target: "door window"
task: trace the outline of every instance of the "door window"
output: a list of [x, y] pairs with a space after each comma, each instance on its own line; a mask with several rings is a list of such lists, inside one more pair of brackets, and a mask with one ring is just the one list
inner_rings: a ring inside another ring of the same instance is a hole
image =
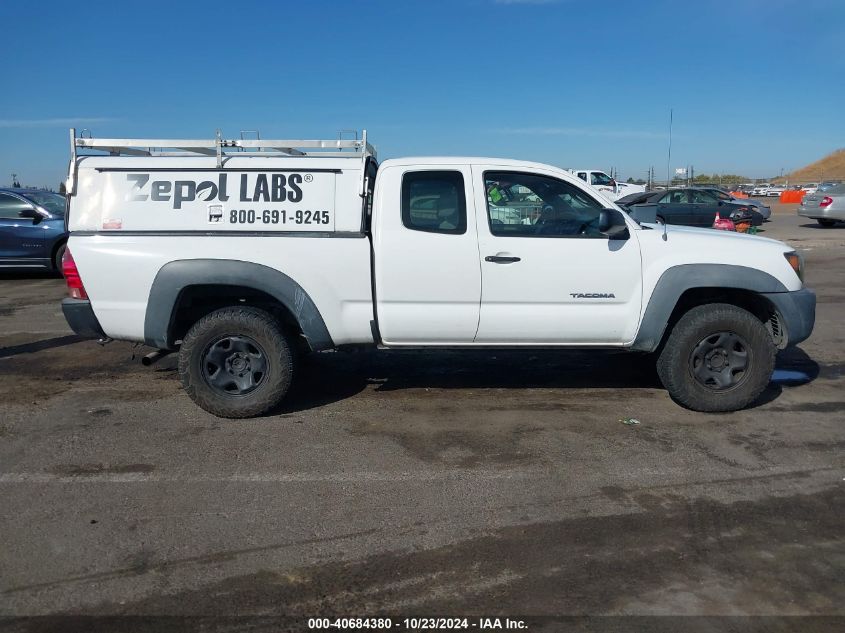
[[592, 172], [591, 175], [591, 184], [594, 186], [612, 186], [613, 181], [608, 175], [601, 172]]
[[467, 225], [465, 189], [463, 175], [456, 171], [423, 171], [404, 173], [402, 184], [402, 222], [405, 227], [414, 230], [437, 233], [454, 234], [465, 234]]
[[697, 204], [713, 204], [717, 202], [717, 199], [713, 196], [712, 196], [707, 192], [699, 190], [692, 190], [690, 193], [692, 199], [692, 203]]
[[606, 237], [598, 231], [598, 221], [603, 205], [572, 184], [551, 177], [515, 172], [486, 172], [484, 176], [487, 199], [488, 220], [491, 233], [496, 236], [553, 237]]
[[658, 204], [689, 204], [688, 196], [686, 191], [670, 191], [659, 200]]
[[6, 194], [0, 193], [0, 218], [5, 219], [21, 219], [20, 212], [26, 209], [31, 209], [33, 206], [16, 197]]

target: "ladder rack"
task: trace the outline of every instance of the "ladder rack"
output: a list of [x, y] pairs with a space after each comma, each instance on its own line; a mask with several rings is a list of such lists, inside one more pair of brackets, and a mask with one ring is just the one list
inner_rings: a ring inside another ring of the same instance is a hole
[[212, 140], [178, 139], [94, 138], [90, 136], [76, 136], [76, 128], [70, 128], [71, 158], [68, 180], [66, 186], [69, 195], [74, 195], [77, 172], [77, 161], [80, 149], [96, 150], [104, 152], [111, 156], [216, 156], [218, 169], [225, 169], [225, 157], [240, 156], [266, 156], [276, 152], [286, 156], [311, 157], [358, 158], [365, 168], [368, 157], [376, 158], [376, 150], [367, 142], [367, 131], [363, 131], [361, 139], [356, 139], [303, 140], [223, 139], [219, 129]]

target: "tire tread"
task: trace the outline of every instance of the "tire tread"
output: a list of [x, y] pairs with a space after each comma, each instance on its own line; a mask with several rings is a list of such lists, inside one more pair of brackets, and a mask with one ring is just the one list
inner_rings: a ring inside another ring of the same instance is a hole
[[[741, 410], [756, 401], [768, 385], [773, 371], [776, 349], [765, 326], [750, 312], [731, 304], [715, 303], [694, 307], [684, 314], [671, 331], [657, 361], [657, 371], [662, 383], [674, 400], [686, 408], [703, 412], [723, 412]], [[722, 392], [709, 390], [697, 382], [688, 369], [689, 354], [694, 346], [707, 335], [708, 328], [721, 328], [732, 327], [743, 336], [751, 347], [751, 360], [750, 375], [738, 387]]]

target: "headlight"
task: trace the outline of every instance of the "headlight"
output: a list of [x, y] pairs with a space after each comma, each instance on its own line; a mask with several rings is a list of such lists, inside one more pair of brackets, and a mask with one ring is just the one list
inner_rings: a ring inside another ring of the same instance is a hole
[[804, 262], [802, 257], [796, 251], [788, 252], [783, 254], [789, 264], [795, 272], [799, 279], [803, 282], [804, 272]]

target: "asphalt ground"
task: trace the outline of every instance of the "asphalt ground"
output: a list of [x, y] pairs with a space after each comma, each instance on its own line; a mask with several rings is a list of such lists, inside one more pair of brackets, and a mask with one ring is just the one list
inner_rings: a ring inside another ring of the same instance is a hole
[[[800, 347], [780, 354], [772, 384], [754, 408], [731, 414], [697, 414], [674, 405], [649, 369], [629, 355], [550, 352], [374, 352], [318, 354], [305, 361], [282, 410], [266, 418], [237, 421], [218, 419], [195, 407], [180, 388], [172, 356], [147, 369], [138, 362], [146, 349], [119, 342], [102, 347], [74, 336], [61, 317], [62, 279], [6, 273], [0, 286], [0, 616], [104, 615], [237, 616], [226, 630], [259, 630], [257, 616], [287, 616], [296, 630], [314, 615], [619, 616], [627, 631], [631, 616], [839, 616], [833, 619], [780, 619], [801, 632], [845, 623], [845, 459], [845, 327], [845, 226], [825, 230], [795, 216], [795, 205], [777, 205], [763, 235], [791, 242], [807, 259], [807, 283], [819, 293], [815, 333]], [[46, 620], [0, 620], [14, 630], [70, 630], [70, 619]], [[706, 620], [684, 620], [685, 631]]]

